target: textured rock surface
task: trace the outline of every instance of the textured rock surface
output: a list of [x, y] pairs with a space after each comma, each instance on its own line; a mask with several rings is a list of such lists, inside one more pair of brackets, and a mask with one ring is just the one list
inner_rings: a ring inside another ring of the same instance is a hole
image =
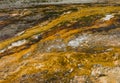
[[12, 9], [10, 8], [18, 8], [31, 7], [38, 6], [43, 4], [47, 4], [45, 5], [50, 4], [61, 4], [76, 3], [114, 3], [119, 4], [120, 2], [119, 0], [1, 0], [0, 3], [0, 9], [8, 8]]
[[119, 83], [120, 73], [120, 11], [120, 6], [108, 6], [101, 4], [89, 4], [83, 5], [85, 4], [79, 5], [81, 4], [75, 5], [69, 4], [67, 5], [51, 5], [32, 7], [17, 9], [8, 9], [0, 10], [0, 83]]

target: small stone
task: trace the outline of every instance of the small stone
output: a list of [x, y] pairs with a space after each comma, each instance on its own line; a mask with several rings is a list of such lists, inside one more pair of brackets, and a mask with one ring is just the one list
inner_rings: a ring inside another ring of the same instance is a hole
[[82, 64], [78, 64], [78, 68], [80, 69], [85, 66]]

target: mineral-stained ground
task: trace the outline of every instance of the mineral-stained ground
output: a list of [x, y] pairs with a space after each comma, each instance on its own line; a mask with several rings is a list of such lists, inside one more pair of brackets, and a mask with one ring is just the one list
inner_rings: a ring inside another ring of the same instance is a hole
[[119, 5], [91, 4], [69, 4], [67, 5], [43, 5], [34, 7], [6, 9], [1, 9], [0, 12], [0, 83], [120, 83], [120, 7]]

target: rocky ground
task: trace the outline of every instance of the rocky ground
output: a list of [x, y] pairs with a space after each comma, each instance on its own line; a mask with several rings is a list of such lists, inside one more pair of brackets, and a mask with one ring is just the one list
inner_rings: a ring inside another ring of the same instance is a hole
[[76, 4], [78, 5], [50, 5], [34, 7], [30, 7], [22, 9], [8, 9], [0, 10], [0, 83], [120, 83], [120, 37], [120, 7], [118, 6], [92, 5], [86, 4], [88, 5], [82, 5]]
[[6, 39], [14, 36], [18, 33], [19, 34], [23, 31], [34, 26], [38, 24], [40, 24], [40, 26], [46, 25], [48, 22], [54, 19], [65, 12], [69, 11], [71, 11], [69, 10], [74, 11], [74, 8], [69, 8], [66, 6], [65, 5], [63, 9], [59, 8], [61, 7], [53, 6], [50, 8], [47, 6], [43, 7], [45, 6], [40, 6], [39, 8], [21, 9], [5, 9], [0, 11], [0, 41], [2, 41]]

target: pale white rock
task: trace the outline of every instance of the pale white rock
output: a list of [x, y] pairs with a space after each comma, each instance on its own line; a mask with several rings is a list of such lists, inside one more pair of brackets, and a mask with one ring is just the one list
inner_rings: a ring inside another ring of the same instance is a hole
[[84, 36], [81, 36], [75, 39], [68, 42], [68, 46], [75, 47], [73, 48], [80, 46], [81, 43], [85, 42], [88, 38], [90, 36], [86, 35], [82, 35]]
[[74, 69], [72, 69], [74, 68], [70, 69], [69, 73], [72, 73]]
[[102, 19], [103, 21], [107, 21], [113, 18], [114, 16], [112, 14], [108, 14], [110, 15], [107, 15], [103, 18]]
[[25, 40], [21, 40], [13, 43], [9, 46], [8, 45], [8, 49], [12, 49], [11, 48], [20, 46], [26, 43], [28, 41], [24, 39]]
[[2, 53], [6, 51], [6, 49], [2, 49], [1, 51], [0, 49], [0, 53]]
[[64, 49], [66, 45], [64, 44], [56, 44], [54, 45], [48, 46], [47, 51], [51, 51], [50, 50], [55, 48], [56, 49], [60, 50], [61, 49], [66, 50]]
[[12, 17], [20, 15], [18, 14], [11, 14]]
[[72, 12], [70, 11], [66, 12], [64, 12], [63, 15], [70, 14]]
[[66, 11], [66, 14], [70, 14], [71, 12], [72, 11], [68, 11], [67, 13]]
[[70, 41], [68, 44], [68, 46], [77, 47], [79, 46], [79, 42], [77, 41]]
[[25, 31], [23, 31], [18, 33], [14, 36], [19, 36], [25, 33]]
[[34, 36], [35, 39], [38, 39], [39, 37], [39, 35]]
[[41, 34], [36, 34], [38, 35], [34, 35], [33, 38], [35, 39], [39, 39], [40, 35]]

